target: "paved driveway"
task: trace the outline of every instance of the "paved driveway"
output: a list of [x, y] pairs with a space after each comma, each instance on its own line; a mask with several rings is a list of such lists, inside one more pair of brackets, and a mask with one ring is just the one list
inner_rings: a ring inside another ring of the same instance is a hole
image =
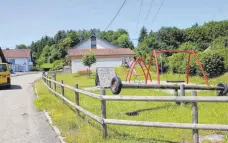
[[12, 77], [12, 89], [8, 90], [0, 88], [0, 142], [3, 143], [60, 143], [55, 133], [52, 129], [48, 123], [46, 118], [42, 112], [37, 112], [33, 104], [35, 97], [33, 93], [32, 83], [42, 75], [40, 74], [30, 74], [16, 77]]

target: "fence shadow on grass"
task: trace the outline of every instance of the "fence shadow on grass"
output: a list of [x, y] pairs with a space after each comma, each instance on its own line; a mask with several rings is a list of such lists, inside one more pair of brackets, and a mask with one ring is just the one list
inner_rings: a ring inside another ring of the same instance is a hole
[[172, 107], [178, 106], [179, 105], [171, 104], [167, 104], [169, 105], [155, 107], [144, 109], [142, 109], [130, 112], [125, 112], [126, 115], [131, 116], [135, 116], [139, 115], [140, 112], [151, 111], [155, 110], [166, 109]]

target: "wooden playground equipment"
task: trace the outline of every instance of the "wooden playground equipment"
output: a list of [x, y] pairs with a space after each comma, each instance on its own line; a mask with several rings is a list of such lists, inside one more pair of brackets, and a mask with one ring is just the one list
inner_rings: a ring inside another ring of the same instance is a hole
[[135, 68], [136, 64], [139, 64], [143, 72], [145, 81], [145, 83], [146, 85], [149, 79], [152, 83], [152, 78], [150, 73], [150, 69], [152, 64], [153, 56], [155, 59], [155, 63], [157, 79], [157, 83], [160, 84], [160, 78], [159, 65], [158, 56], [156, 55], [163, 53], [186, 53], [187, 55], [187, 61], [186, 66], [187, 64], [186, 73], [186, 84], [190, 83], [189, 82], [189, 77], [190, 65], [190, 61], [191, 57], [195, 57], [194, 58], [199, 66], [200, 66], [200, 69], [203, 75], [204, 80], [206, 85], [210, 85], [208, 83], [208, 79], [206, 75], [202, 65], [196, 53], [192, 50], [153, 50], [150, 57], [149, 64], [148, 66], [147, 66], [142, 58], [134, 58], [134, 59], [131, 63], [129, 67], [129, 69], [126, 76], [126, 81], [130, 82], [131, 80], [132, 74], [136, 73], [135, 72]]

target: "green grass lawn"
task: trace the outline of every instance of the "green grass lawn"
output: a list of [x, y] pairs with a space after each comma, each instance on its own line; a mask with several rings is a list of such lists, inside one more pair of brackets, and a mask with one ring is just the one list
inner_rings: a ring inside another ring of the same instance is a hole
[[[104, 139], [102, 137], [100, 125], [82, 114], [82, 117], [77, 116], [74, 109], [70, 110], [71, 108], [63, 104], [61, 100], [59, 99], [46, 89], [42, 82], [38, 81], [36, 85], [37, 90], [40, 97], [35, 102], [36, 107], [41, 110], [47, 110], [52, 118], [54, 123], [60, 128], [65, 139], [68, 143], [83, 142], [92, 142], [90, 143], [99, 142], [112, 143], [116, 142], [127, 143], [152, 142], [176, 142], [187, 141], [192, 142], [192, 130], [178, 129], [174, 129], [146, 127], [137, 127], [113, 125], [108, 125], [108, 138]], [[118, 101], [107, 101], [107, 118], [144, 121], [167, 122], [191, 123], [191, 105], [187, 104], [183, 106], [179, 106], [174, 103], [168, 102], [139, 102], [131, 101], [133, 102], [125, 101], [122, 102]], [[227, 112], [228, 104], [226, 103], [198, 103], [199, 113], [199, 123], [228, 124], [228, 110]], [[90, 87], [94, 87], [94, 73], [89, 79], [85, 74], [84, 76], [76, 74], [57, 74], [57, 81], [64, 80], [64, 83], [72, 86], [76, 83], [79, 83], [79, 88]], [[100, 111], [101, 105], [99, 100], [93, 99], [80, 94], [80, 106], [97, 115], [100, 116], [101, 112]], [[168, 96], [171, 95], [161, 90], [145, 89], [123, 89], [121, 93], [123, 95], [139, 95]], [[225, 75], [210, 80], [210, 84], [217, 84], [220, 80], [224, 81], [228, 81], [228, 74], [223, 74]], [[117, 68], [116, 71], [118, 76], [120, 76], [122, 80], [125, 78], [125, 73], [126, 69], [122, 68]], [[199, 96], [216, 96], [216, 91], [207, 91], [205, 92], [199, 92]], [[72, 91], [65, 89], [66, 97], [73, 101], [74, 101], [74, 94]], [[218, 131], [200, 131], [201, 135], [220, 133], [225, 133]], [[128, 112], [132, 112], [137, 110], [139, 114], [134, 116], [129, 116], [124, 113]], [[179, 75], [162, 75], [161, 80], [169, 76], [173, 78], [179, 78]], [[189, 81], [197, 81], [200, 83], [200, 77], [191, 77]], [[106, 94], [111, 95], [110, 89], [106, 89]], [[59, 86], [56, 90], [60, 91]]]

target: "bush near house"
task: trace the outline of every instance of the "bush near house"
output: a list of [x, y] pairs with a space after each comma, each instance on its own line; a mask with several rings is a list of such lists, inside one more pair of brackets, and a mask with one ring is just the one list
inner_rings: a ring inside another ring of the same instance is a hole
[[41, 69], [45, 71], [48, 71], [53, 68], [53, 64], [49, 63], [45, 63], [41, 65], [40, 68]]
[[54, 61], [53, 66], [51, 70], [54, 70], [52, 71], [63, 69], [64, 65], [64, 60], [62, 59], [63, 60], [58, 60]]
[[204, 52], [201, 57], [201, 62], [203, 65], [205, 71], [208, 77], [215, 77], [220, 75], [224, 73], [225, 71], [224, 57], [218, 52], [217, 52], [213, 50], [213, 51]]

